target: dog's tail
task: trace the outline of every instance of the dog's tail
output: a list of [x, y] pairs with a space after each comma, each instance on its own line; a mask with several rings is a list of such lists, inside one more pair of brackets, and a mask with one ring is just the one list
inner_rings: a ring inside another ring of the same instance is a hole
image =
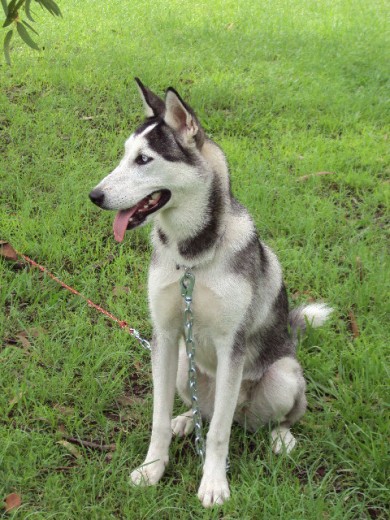
[[291, 334], [294, 340], [304, 333], [308, 324], [315, 328], [322, 326], [327, 320], [333, 309], [324, 303], [314, 303], [312, 304], [304, 305], [291, 310], [288, 318]]

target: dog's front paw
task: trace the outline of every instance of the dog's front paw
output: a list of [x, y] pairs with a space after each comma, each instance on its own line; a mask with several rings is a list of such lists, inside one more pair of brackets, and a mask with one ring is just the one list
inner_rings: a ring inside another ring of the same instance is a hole
[[166, 466], [168, 462], [168, 458], [166, 461], [160, 459], [149, 462], [145, 461], [142, 465], [137, 468], [138, 469], [133, 470], [130, 476], [132, 483], [135, 485], [147, 486], [156, 484], [159, 481], [163, 474]]
[[177, 436], [182, 437], [189, 434], [193, 431], [194, 427], [194, 420], [192, 414], [192, 410], [182, 415], [179, 415], [171, 421], [171, 426], [173, 434]]
[[204, 475], [201, 482], [198, 492], [198, 497], [201, 501], [204, 507], [210, 507], [216, 504], [220, 505], [230, 498], [230, 492], [228, 483], [226, 477], [216, 477], [208, 476]]

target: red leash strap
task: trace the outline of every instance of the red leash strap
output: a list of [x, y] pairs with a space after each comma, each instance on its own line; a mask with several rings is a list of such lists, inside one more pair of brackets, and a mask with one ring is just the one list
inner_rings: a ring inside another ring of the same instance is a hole
[[16, 253], [21, 257], [28, 263], [32, 266], [38, 268], [42, 272], [46, 274], [60, 285], [75, 295], [79, 296], [88, 303], [88, 305], [94, 308], [118, 324], [121, 328], [126, 330], [130, 334], [134, 336], [146, 349], [150, 350], [150, 345], [148, 341], [140, 336], [139, 332], [135, 329], [130, 327], [126, 321], [120, 320], [115, 316], [100, 306], [96, 304], [75, 289], [71, 287], [63, 282], [46, 268], [25, 255], [20, 253]]

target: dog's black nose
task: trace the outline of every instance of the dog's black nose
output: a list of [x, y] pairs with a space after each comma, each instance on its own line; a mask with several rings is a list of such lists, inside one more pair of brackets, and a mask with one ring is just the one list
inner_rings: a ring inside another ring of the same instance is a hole
[[97, 205], [101, 207], [102, 207], [104, 199], [105, 196], [103, 191], [99, 189], [95, 189], [90, 192], [89, 196], [92, 202]]

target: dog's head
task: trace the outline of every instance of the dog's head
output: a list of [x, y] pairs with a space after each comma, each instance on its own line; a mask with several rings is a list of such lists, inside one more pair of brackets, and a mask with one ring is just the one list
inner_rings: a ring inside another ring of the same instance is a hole
[[127, 229], [132, 229], [146, 223], [151, 216], [162, 210], [173, 208], [178, 200], [190, 185], [190, 180], [200, 159], [200, 153], [206, 136], [193, 111], [181, 98], [173, 88], [167, 88], [165, 102], [147, 88], [136, 78], [137, 85], [142, 98], [146, 114], [146, 121], [126, 140], [124, 156], [117, 167], [94, 188], [89, 195], [92, 202], [104, 209], [119, 210], [114, 221], [114, 235], [116, 240], [121, 242]]

